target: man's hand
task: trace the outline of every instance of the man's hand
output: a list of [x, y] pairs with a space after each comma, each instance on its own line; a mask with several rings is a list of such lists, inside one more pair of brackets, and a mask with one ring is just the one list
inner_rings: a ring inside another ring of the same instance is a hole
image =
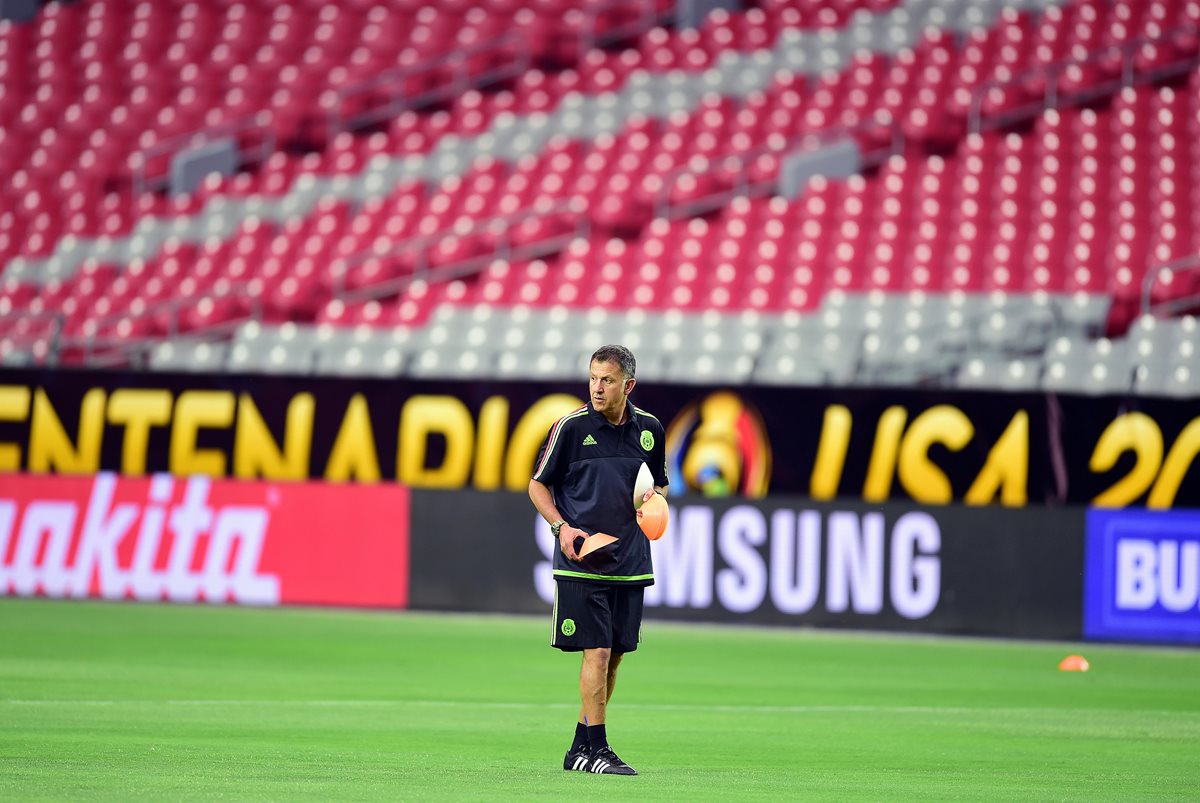
[[564, 524], [560, 530], [559, 536], [560, 548], [564, 555], [571, 561], [580, 561], [575, 548], [575, 540], [580, 537], [587, 537], [587, 533], [577, 528]]

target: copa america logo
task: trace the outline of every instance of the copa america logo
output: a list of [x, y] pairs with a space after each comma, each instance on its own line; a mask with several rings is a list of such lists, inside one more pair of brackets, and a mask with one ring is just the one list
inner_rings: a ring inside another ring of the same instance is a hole
[[670, 476], [682, 478], [687, 492], [697, 492], [709, 497], [723, 497], [737, 495], [749, 498], [761, 498], [766, 495], [771, 471], [771, 450], [762, 418], [754, 407], [735, 393], [728, 391], [718, 391], [692, 402], [675, 417], [666, 432], [666, 453]]

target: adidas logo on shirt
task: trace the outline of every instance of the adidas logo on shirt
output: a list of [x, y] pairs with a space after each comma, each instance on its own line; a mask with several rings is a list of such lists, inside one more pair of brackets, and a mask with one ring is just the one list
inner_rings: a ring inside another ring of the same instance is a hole
[[594, 445], [598, 444], [592, 434], [588, 434], [583, 441], [582, 445], [586, 446], [590, 445]]

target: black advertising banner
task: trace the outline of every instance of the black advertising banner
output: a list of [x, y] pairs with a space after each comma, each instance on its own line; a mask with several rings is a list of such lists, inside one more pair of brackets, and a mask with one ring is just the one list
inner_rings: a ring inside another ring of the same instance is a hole
[[[1200, 507], [1200, 404], [1186, 400], [909, 390], [664, 385], [642, 382], [632, 398], [664, 421], [672, 488], [712, 498], [793, 495], [818, 500], [909, 501], [924, 505], [957, 504], [1015, 507], [1067, 504], [1161, 509]], [[511, 382], [10, 370], [0, 372], [0, 472], [91, 474], [105, 469], [133, 477], [155, 472], [279, 480], [398, 481], [413, 488], [523, 491], [538, 448], [551, 422], [585, 400], [587, 380], [582, 366], [579, 382]]]
[[[1079, 640], [1083, 602], [1084, 509], [1078, 508], [1008, 510], [971, 508], [958, 505], [922, 508], [904, 504], [816, 503], [801, 498], [773, 497], [766, 501], [713, 500], [694, 496], [671, 499], [671, 522], [664, 537], [653, 544], [656, 583], [645, 591], [648, 617], [692, 621], [847, 628]], [[413, 492], [412, 501], [410, 606], [419, 609], [522, 613], [549, 613], [555, 589], [550, 557], [558, 546], [523, 494], [467, 492]]]

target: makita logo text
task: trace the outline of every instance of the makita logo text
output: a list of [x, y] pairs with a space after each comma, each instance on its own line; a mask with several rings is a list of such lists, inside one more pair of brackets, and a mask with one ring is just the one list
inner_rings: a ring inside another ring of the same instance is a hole
[[[90, 481], [69, 486], [64, 478], [49, 478], [44, 494], [60, 498], [0, 498], [0, 594], [121, 599], [226, 602], [273, 605], [280, 602], [280, 578], [261, 571], [260, 562], [271, 519], [268, 505], [214, 505], [209, 502], [211, 479], [199, 476], [179, 480], [169, 475], [156, 475], [149, 479], [121, 479], [111, 473], [100, 473]], [[66, 487], [79, 487], [79, 492], [63, 493]]]

